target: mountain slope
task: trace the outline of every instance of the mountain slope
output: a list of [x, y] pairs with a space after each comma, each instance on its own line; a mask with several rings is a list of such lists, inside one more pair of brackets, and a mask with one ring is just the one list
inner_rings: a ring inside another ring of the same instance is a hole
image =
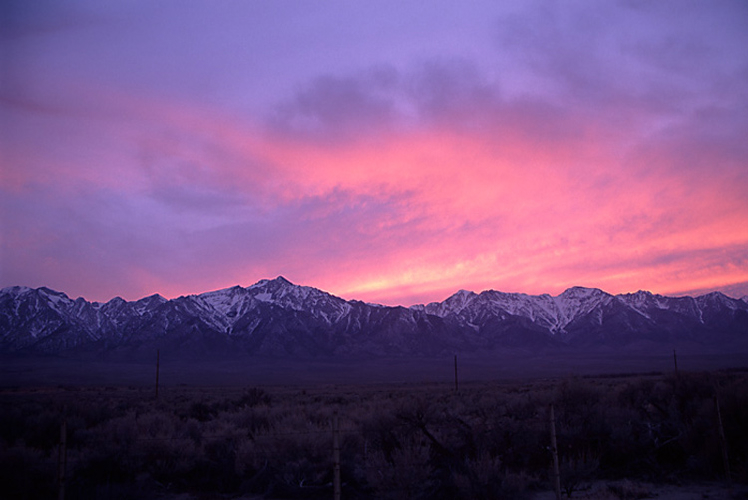
[[442, 302], [405, 307], [391, 307], [348, 301], [311, 287], [294, 285], [281, 276], [273, 280], [264, 280], [245, 288], [240, 286], [168, 300], [156, 294], [130, 303], [118, 297], [105, 303], [91, 302], [45, 288], [10, 287], [0, 290], [0, 352], [6, 353], [151, 352], [155, 346], [192, 355], [235, 353], [286, 357], [290, 356], [431, 355], [507, 347], [530, 349], [622, 347], [644, 342], [674, 345], [682, 341], [724, 349], [748, 345], [748, 303], [716, 293], [695, 297], [666, 297], [643, 291], [615, 296], [597, 289], [574, 287], [557, 296], [504, 293], [491, 290], [478, 293], [461, 290]]

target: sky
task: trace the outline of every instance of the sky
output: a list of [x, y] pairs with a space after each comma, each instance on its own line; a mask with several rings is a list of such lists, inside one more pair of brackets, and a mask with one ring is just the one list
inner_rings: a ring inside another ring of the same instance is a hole
[[604, 1], [301, 1], [178, 0], [102, 2], [98, 0], [11, 0], [0, 3], [0, 286], [45, 286], [90, 300], [137, 299], [157, 292], [168, 298], [282, 277], [349, 299], [404, 306], [442, 300], [460, 289], [557, 295], [570, 286], [597, 287], [614, 294], [646, 290], [666, 295], [698, 294], [718, 290], [736, 298], [748, 294], [748, 3], [742, 0]]

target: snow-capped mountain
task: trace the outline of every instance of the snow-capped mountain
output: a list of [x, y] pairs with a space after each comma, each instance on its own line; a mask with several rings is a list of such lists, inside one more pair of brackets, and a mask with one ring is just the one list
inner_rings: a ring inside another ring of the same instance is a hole
[[545, 294], [538, 296], [531, 296], [524, 294], [499, 292], [491, 290], [477, 294], [462, 290], [442, 302], [431, 303], [425, 306], [415, 305], [411, 308], [442, 317], [460, 318], [475, 327], [492, 317], [504, 319], [510, 316], [525, 317], [535, 324], [548, 330], [553, 334], [565, 333], [565, 327], [578, 317], [588, 314], [613, 300], [613, 296], [597, 289], [573, 287], [556, 297]]
[[667, 297], [642, 291], [631, 294], [612, 295], [598, 289], [573, 287], [554, 297], [547, 294], [536, 296], [514, 293], [504, 293], [491, 290], [477, 294], [461, 290], [444, 301], [413, 308], [444, 318], [464, 323], [488, 335], [487, 325], [494, 325], [497, 320], [505, 322], [514, 317], [530, 322], [532, 327], [539, 328], [549, 337], [565, 343], [578, 345], [604, 342], [623, 345], [639, 340], [665, 342], [692, 341], [705, 344], [724, 341], [728, 338], [748, 340], [748, 306], [745, 301], [731, 298], [717, 292], [697, 297]]
[[748, 346], [748, 302], [713, 293], [697, 297], [666, 297], [643, 291], [615, 296], [598, 289], [573, 287], [556, 296], [506, 293], [491, 290], [478, 293], [462, 290], [441, 302], [406, 307], [391, 307], [346, 300], [311, 287], [294, 285], [281, 276], [273, 280], [263, 280], [246, 288], [241, 286], [168, 300], [156, 294], [130, 303], [118, 297], [105, 303], [91, 302], [45, 288], [10, 287], [0, 290], [0, 353], [151, 352], [154, 346], [195, 355], [226, 352], [281, 356], [378, 355], [433, 354], [507, 347], [540, 348], [558, 346], [577, 348], [600, 346], [625, 346], [642, 340], [673, 345], [688, 342], [710, 346]]

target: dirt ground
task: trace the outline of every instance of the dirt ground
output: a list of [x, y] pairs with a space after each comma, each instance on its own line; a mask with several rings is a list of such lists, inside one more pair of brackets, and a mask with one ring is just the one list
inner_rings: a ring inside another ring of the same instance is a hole
[[[597, 482], [589, 485], [583, 489], [573, 492], [571, 499], [588, 500], [648, 500], [652, 499], [663, 500], [727, 500], [748, 499], [748, 485], [736, 484], [729, 486], [724, 483], [701, 483], [674, 485], [662, 485], [633, 481], [624, 480], [609, 482]], [[532, 500], [555, 500], [555, 495], [553, 491], [539, 493], [534, 496]], [[568, 498], [562, 491], [562, 499]]]

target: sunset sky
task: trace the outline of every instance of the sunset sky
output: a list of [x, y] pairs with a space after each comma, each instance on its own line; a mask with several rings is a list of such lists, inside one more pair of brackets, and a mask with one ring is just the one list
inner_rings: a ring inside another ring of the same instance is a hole
[[720, 290], [735, 298], [748, 294], [748, 1], [731, 1], [389, 1], [41, 1], [10, 0], [0, 6], [0, 286], [44, 286], [101, 302], [119, 296], [131, 301], [157, 292], [171, 298], [280, 276], [345, 297], [394, 306], [442, 300], [459, 289], [556, 294], [575, 284], [621, 294], [642, 289], [671, 296]]

